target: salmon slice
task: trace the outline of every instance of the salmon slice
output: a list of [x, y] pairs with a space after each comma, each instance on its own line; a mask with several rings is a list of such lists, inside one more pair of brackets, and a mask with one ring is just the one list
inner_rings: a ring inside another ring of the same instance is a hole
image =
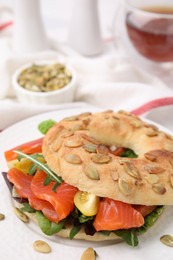
[[30, 175], [26, 175], [19, 170], [15, 168], [12, 168], [8, 171], [7, 176], [8, 180], [12, 183], [14, 184], [16, 191], [21, 198], [28, 198], [32, 196], [33, 196], [33, 194], [30, 187], [31, 186], [31, 182], [33, 178], [34, 177]]
[[154, 211], [157, 207], [158, 206], [153, 205], [155, 206], [151, 206], [139, 205], [133, 205], [133, 209], [134, 208], [141, 213], [143, 217], [147, 216], [149, 214]]
[[54, 222], [57, 223], [60, 221], [59, 217], [54, 208], [50, 203], [44, 200], [38, 198], [34, 196], [32, 197], [28, 198], [30, 206], [36, 210], [41, 210], [43, 213], [49, 220]]
[[33, 178], [33, 176], [23, 174], [22, 172], [17, 169], [13, 168], [8, 171], [7, 176], [10, 182], [14, 184], [16, 191], [21, 198], [27, 198], [31, 207], [32, 207], [36, 210], [41, 210], [46, 217], [51, 221], [58, 223], [59, 222], [59, 218], [55, 210], [52, 205], [48, 202], [44, 200], [37, 198], [34, 194], [31, 189], [31, 182]]
[[105, 198], [100, 201], [99, 209], [93, 224], [96, 230], [96, 231], [105, 230], [110, 230], [108, 231], [122, 229], [127, 229], [135, 227], [139, 227], [143, 225], [144, 223], [144, 219], [141, 213], [136, 210], [130, 205], [129, 204], [118, 201], [113, 200], [111, 199]]
[[52, 190], [55, 183], [55, 181], [52, 181], [47, 185], [45, 187], [44, 182], [46, 177], [46, 173], [42, 171], [38, 170], [34, 176], [34, 177], [31, 183], [31, 189], [34, 194], [37, 198], [43, 199], [51, 203], [59, 217], [59, 220], [61, 220], [68, 216], [71, 211], [73, 210], [74, 206], [74, 197], [78, 189], [64, 182], [61, 183], [55, 191]]

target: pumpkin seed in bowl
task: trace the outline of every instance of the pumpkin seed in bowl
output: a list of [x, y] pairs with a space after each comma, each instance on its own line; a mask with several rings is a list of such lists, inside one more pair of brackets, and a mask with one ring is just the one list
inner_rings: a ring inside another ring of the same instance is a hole
[[73, 102], [74, 100], [75, 91], [77, 84], [77, 74], [74, 68], [63, 62], [55, 60], [50, 60], [46, 61], [36, 61], [33, 63], [27, 64], [17, 69], [14, 73], [12, 77], [12, 84], [17, 98], [20, 103], [27, 104], [25, 103], [41, 105], [48, 104], [52, 105], [53, 104], [60, 104], [68, 102]]
[[72, 78], [72, 74], [65, 66], [65, 65], [58, 63], [52, 63], [54, 64], [42, 65], [33, 64], [30, 67], [25, 69], [19, 74], [18, 79], [18, 83], [24, 88], [31, 91], [38, 92], [45, 92], [52, 91], [63, 88], [65, 86], [70, 82]]

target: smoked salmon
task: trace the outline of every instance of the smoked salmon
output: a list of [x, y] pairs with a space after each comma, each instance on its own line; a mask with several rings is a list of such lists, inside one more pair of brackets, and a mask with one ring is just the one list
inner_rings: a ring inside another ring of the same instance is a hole
[[12, 168], [8, 171], [7, 176], [9, 181], [14, 184], [17, 194], [22, 198], [28, 198], [33, 196], [33, 194], [30, 187], [31, 187], [31, 182], [33, 178], [33, 176], [29, 175], [25, 175], [24, 173], [19, 170], [15, 168]]
[[[67, 217], [74, 208], [74, 197], [78, 189], [64, 182], [61, 183], [55, 191], [52, 190], [56, 181], [52, 181], [47, 185], [43, 185], [47, 175], [44, 171], [37, 170], [34, 176], [24, 174], [19, 170], [15, 168], [11, 168], [8, 172], [7, 176], [9, 181], [13, 183], [19, 196], [23, 198], [27, 198], [31, 206], [36, 210], [41, 210], [46, 217], [51, 221], [57, 223], [61, 220]], [[121, 229], [127, 229], [135, 227], [141, 227], [144, 223], [144, 218], [141, 213], [134, 208], [129, 204], [107, 198], [103, 198], [100, 202], [99, 208], [94, 220], [93, 225], [97, 231], [103, 230], [107, 230], [111, 231]]]
[[74, 207], [74, 197], [78, 189], [64, 182], [61, 183], [55, 191], [52, 190], [55, 183], [56, 182], [52, 181], [47, 185], [45, 187], [44, 182], [47, 174], [42, 171], [38, 170], [34, 176], [34, 177], [31, 183], [31, 189], [34, 194], [37, 198], [43, 199], [51, 203], [58, 215], [60, 220], [64, 219], [66, 216], [70, 214]]
[[[43, 183], [46, 177], [46, 173], [42, 171], [38, 171], [34, 176], [24, 174], [17, 169], [13, 168], [8, 171], [7, 177], [11, 183], [13, 183], [18, 194], [22, 198], [27, 198], [31, 206], [36, 210], [41, 210], [46, 217], [51, 221], [58, 223], [62, 219], [66, 217], [74, 207], [73, 199], [77, 189], [67, 184], [63, 183], [56, 189], [56, 192], [52, 191], [52, 187], [54, 186], [55, 182], [53, 181], [45, 187]], [[53, 202], [54, 206], [49, 202], [49, 198]], [[54, 204], [57, 208], [55, 210]], [[59, 197], [59, 199], [56, 198]]]
[[116, 201], [112, 199], [107, 198], [103, 198], [100, 202], [99, 209], [93, 224], [96, 230], [96, 231], [105, 230], [109, 230], [109, 231], [121, 229], [128, 229], [134, 227], [139, 227], [143, 225], [144, 223], [144, 219], [141, 213], [134, 209], [130, 204], [124, 203], [120, 201]]

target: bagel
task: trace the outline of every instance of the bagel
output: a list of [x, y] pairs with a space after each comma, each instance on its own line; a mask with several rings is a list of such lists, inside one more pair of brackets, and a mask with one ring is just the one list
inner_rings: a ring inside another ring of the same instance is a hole
[[[87, 191], [101, 197], [106, 197], [131, 204], [150, 205], [173, 205], [173, 138], [156, 127], [142, 120], [135, 115], [123, 111], [115, 112], [109, 111], [94, 113], [84, 113], [79, 115], [66, 118], [54, 125], [48, 132], [44, 138], [43, 145], [43, 154], [51, 170], [59, 176], [67, 183], [76, 187], [82, 191]], [[110, 152], [110, 148], [123, 147], [131, 149], [137, 154], [138, 158], [128, 158], [116, 156]]]
[[[122, 111], [116, 112], [109, 110], [102, 112], [94, 113], [88, 112], [65, 118], [51, 126], [44, 137], [19, 146], [5, 152], [6, 159], [10, 168], [6, 175], [7, 182], [11, 182], [17, 195], [16, 199], [20, 201], [19, 208], [23, 207], [23, 202], [19, 199], [26, 198], [30, 207], [34, 209], [34, 214], [28, 211], [27, 215], [38, 224], [44, 233], [48, 235], [46, 228], [42, 229], [42, 225], [48, 221], [48, 226], [58, 224], [62, 219], [63, 225], [57, 235], [61, 237], [67, 237], [92, 241], [98, 241], [113, 240], [117, 242], [124, 240], [130, 245], [134, 246], [138, 244], [137, 236], [141, 234], [153, 225], [164, 209], [163, 205], [173, 205], [173, 137], [159, 129], [155, 126], [128, 112]], [[118, 149], [125, 152], [130, 151], [132, 156], [123, 156], [122, 152], [117, 154]], [[74, 235], [70, 235], [75, 227], [79, 228]], [[25, 153], [21, 153], [25, 148], [30, 147]], [[17, 154], [21, 155], [25, 158], [18, 158]], [[41, 211], [42, 221], [38, 216]], [[36, 164], [32, 164], [35, 159]]]

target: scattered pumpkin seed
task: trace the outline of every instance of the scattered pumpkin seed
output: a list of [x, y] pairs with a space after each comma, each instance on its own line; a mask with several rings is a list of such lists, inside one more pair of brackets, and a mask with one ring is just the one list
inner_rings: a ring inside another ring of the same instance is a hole
[[88, 141], [95, 144], [99, 144], [99, 142], [94, 138], [85, 134], [81, 134], [82, 137]]
[[53, 151], [56, 152], [60, 149], [61, 146], [63, 141], [62, 138], [58, 138], [54, 140], [51, 146]]
[[79, 155], [75, 154], [69, 154], [71, 153], [67, 154], [64, 156], [64, 158], [66, 161], [67, 162], [73, 164], [81, 164], [82, 162], [81, 157], [80, 159]]
[[167, 246], [172, 247], [173, 247], [173, 236], [169, 235], [165, 234], [167, 235], [162, 235], [164, 236], [160, 237], [160, 241]]
[[14, 210], [15, 215], [22, 221], [26, 223], [30, 222], [29, 221], [29, 219], [27, 215], [22, 212], [19, 208], [15, 207], [14, 206], [13, 212]]
[[153, 162], [154, 161], [156, 161], [156, 156], [151, 153], [147, 152], [149, 153], [146, 153], [144, 154], [145, 158]]
[[122, 165], [127, 162], [128, 163], [129, 162], [129, 158], [123, 157], [122, 158], [118, 158], [118, 163], [119, 161], [120, 165]]
[[142, 125], [141, 121], [138, 120], [134, 120], [130, 122], [130, 125], [134, 126], [136, 128], [140, 128]]
[[62, 120], [66, 121], [74, 121], [78, 120], [78, 116], [69, 116], [71, 117], [67, 117]]
[[161, 173], [165, 170], [164, 169], [156, 165], [152, 164], [146, 164], [148, 165], [144, 165], [146, 166], [144, 167], [147, 172], [151, 174], [154, 174]]
[[113, 113], [114, 111], [110, 109], [103, 111], [103, 113]]
[[109, 122], [112, 127], [117, 126], [117, 125], [119, 122], [118, 123], [119, 119], [118, 119], [114, 116], [112, 116], [109, 118]]
[[124, 164], [124, 168], [127, 173], [131, 176], [136, 179], [141, 179], [141, 177], [139, 173], [137, 168], [130, 162], [125, 162]]
[[48, 245], [49, 244], [44, 241], [40, 240], [36, 240], [33, 244], [33, 249], [38, 252], [43, 253], [50, 253], [51, 251], [51, 247]]
[[163, 185], [159, 184], [155, 183], [157, 184], [153, 184], [152, 187], [152, 189], [157, 193], [162, 195], [165, 194], [166, 190], [166, 189]]
[[5, 219], [5, 215], [2, 213], [0, 213], [0, 221]]
[[101, 154], [108, 154], [110, 152], [109, 148], [105, 145], [103, 144], [99, 144], [97, 147], [97, 152]]
[[124, 110], [119, 110], [118, 112], [119, 114], [123, 114], [127, 116], [132, 116], [132, 114], [131, 113]]
[[82, 123], [84, 124], [85, 128], [88, 126], [91, 120], [90, 118], [85, 118], [87, 119], [82, 119]]
[[149, 175], [145, 176], [145, 178], [149, 183], [154, 184], [158, 182], [159, 180], [159, 179], [158, 175], [154, 174], [147, 174]]
[[160, 130], [158, 128], [158, 127], [152, 124], [149, 124], [148, 123], [144, 124], [145, 127], [150, 128], [156, 131]]
[[151, 128], [151, 130], [147, 133], [145, 134], [149, 137], [153, 137], [158, 136], [158, 132], [154, 130]]
[[74, 132], [68, 129], [64, 129], [61, 134], [61, 137], [66, 138], [71, 136], [75, 133]]
[[86, 249], [81, 256], [80, 260], [95, 260], [96, 258], [96, 253], [93, 248], [90, 247]]
[[80, 139], [75, 137], [70, 139], [69, 139], [65, 142], [65, 146], [72, 148], [79, 147], [83, 145], [83, 141]]
[[119, 178], [118, 183], [120, 190], [123, 194], [127, 196], [132, 194], [134, 190], [133, 187], [134, 189], [133, 183], [128, 180], [121, 178]]
[[96, 153], [96, 145], [95, 145], [91, 143], [88, 143], [84, 145], [83, 148], [88, 152], [92, 153]]
[[85, 112], [80, 114], [79, 113], [79, 117], [84, 117], [92, 115], [92, 113], [90, 112]]
[[120, 120], [119, 116], [118, 118], [117, 115], [113, 114], [112, 117], [117, 120]]
[[109, 163], [111, 161], [112, 157], [110, 155], [102, 154], [93, 154], [91, 158], [92, 161], [99, 164]]
[[95, 166], [94, 165], [90, 163], [91, 164], [87, 164], [84, 168], [84, 171], [87, 177], [93, 180], [99, 180], [100, 178], [99, 173]]

